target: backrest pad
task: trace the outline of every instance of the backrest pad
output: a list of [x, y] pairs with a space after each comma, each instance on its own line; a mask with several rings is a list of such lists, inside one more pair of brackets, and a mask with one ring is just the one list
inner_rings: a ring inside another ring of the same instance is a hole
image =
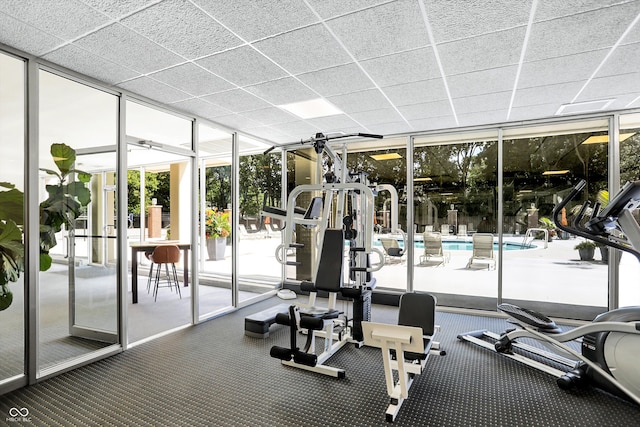
[[342, 278], [344, 254], [344, 238], [342, 229], [331, 229], [327, 228], [325, 232], [315, 283], [316, 289], [331, 292], [338, 292], [342, 286]]
[[400, 299], [399, 314], [398, 325], [420, 327], [423, 331], [424, 335], [433, 335], [435, 330], [435, 315], [436, 299], [433, 295], [425, 293], [404, 293]]

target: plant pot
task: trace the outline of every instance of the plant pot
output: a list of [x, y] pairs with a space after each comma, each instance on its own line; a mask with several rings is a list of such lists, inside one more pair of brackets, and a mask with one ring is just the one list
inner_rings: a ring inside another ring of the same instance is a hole
[[219, 237], [215, 238], [207, 239], [206, 241], [208, 256], [209, 260], [223, 260], [225, 256], [226, 244], [226, 237]]
[[579, 255], [581, 260], [585, 261], [589, 261], [593, 260], [594, 256], [595, 250], [594, 248], [580, 248], [582, 249], [578, 249]]
[[599, 246], [600, 253], [601, 255], [601, 259], [603, 263], [608, 263], [609, 255], [609, 248], [606, 246]]

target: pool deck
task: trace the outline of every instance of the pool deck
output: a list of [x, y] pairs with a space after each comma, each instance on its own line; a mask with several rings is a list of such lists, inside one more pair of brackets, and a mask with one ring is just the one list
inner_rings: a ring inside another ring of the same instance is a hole
[[[544, 248], [544, 242], [539, 240], [533, 242], [536, 247], [532, 249], [502, 251], [502, 259], [497, 259], [495, 270], [489, 270], [480, 264], [465, 268], [472, 253], [468, 250], [449, 250], [450, 260], [444, 265], [420, 265], [421, 248], [414, 249], [413, 257], [415, 290], [484, 297], [497, 297], [498, 270], [502, 269], [503, 298], [594, 306], [606, 306], [608, 299], [608, 268], [601, 260], [597, 249], [594, 261], [581, 261], [574, 246], [583, 240], [577, 237], [566, 240], [555, 239]], [[264, 235], [241, 239], [238, 246], [240, 275], [245, 278], [280, 277], [282, 266], [275, 260], [275, 249], [281, 243], [278, 235]], [[620, 263], [620, 305], [640, 305], [640, 288], [636, 279], [640, 276], [640, 264], [632, 255], [624, 254]], [[404, 257], [402, 261], [384, 265], [381, 270], [374, 273], [378, 288], [405, 289], [407, 281], [407, 261]], [[200, 269], [206, 273], [231, 274], [231, 248], [227, 247], [225, 260], [203, 262]], [[504, 237], [504, 241], [520, 245], [524, 236]], [[449, 236], [446, 240], [458, 241], [471, 240], [470, 236], [463, 238]]]

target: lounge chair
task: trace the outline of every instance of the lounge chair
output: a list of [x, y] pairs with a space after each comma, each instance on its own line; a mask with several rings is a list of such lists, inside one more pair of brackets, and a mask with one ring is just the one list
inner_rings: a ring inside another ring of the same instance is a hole
[[493, 234], [487, 233], [475, 233], [472, 238], [473, 247], [472, 250], [472, 255], [467, 264], [466, 268], [470, 268], [475, 261], [481, 261], [486, 263], [488, 271], [493, 266], [494, 270], [496, 265], [494, 251], [494, 246], [493, 242], [494, 238]]
[[404, 249], [400, 248], [399, 244], [397, 240], [393, 238], [379, 238], [380, 241], [384, 249], [385, 255], [385, 261], [390, 263], [395, 261], [402, 262], [405, 253]]
[[[449, 260], [449, 253], [443, 250], [441, 233], [435, 232], [423, 232], [424, 254], [420, 256], [419, 265], [445, 265]], [[440, 262], [432, 264], [433, 259]]]

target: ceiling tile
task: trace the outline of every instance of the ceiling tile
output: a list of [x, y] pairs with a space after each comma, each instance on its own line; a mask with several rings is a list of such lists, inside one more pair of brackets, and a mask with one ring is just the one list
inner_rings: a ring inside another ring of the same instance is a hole
[[176, 102], [171, 104], [174, 107], [190, 113], [194, 114], [203, 118], [212, 118], [225, 115], [229, 115], [231, 112], [226, 109], [197, 98], [194, 98]]
[[7, 15], [0, 13], [0, 42], [34, 55], [39, 56], [47, 52], [64, 43], [62, 39], [53, 36], [25, 23]]
[[640, 91], [640, 73], [636, 72], [623, 75], [619, 75], [596, 78], [590, 81], [583, 92], [579, 96], [575, 102], [581, 102], [602, 99], [608, 99], [629, 93]]
[[197, 4], [241, 37], [249, 42], [309, 25], [318, 21], [316, 17], [301, 0], [256, 1], [252, 0], [193, 0]]
[[550, 104], [545, 104], [521, 107], [516, 107], [512, 108], [509, 120], [513, 121], [522, 120], [526, 120], [544, 118], [554, 117], [561, 104], [553, 103], [548, 103]]
[[277, 63], [290, 73], [297, 74], [325, 68], [350, 62], [350, 58], [325, 28], [320, 24], [296, 30], [255, 43], [255, 47]]
[[139, 76], [141, 74], [123, 66], [112, 62], [100, 57], [94, 55], [74, 45], [67, 45], [42, 57], [51, 62], [84, 74], [110, 84], [115, 84], [122, 81], [132, 79]]
[[[405, 122], [396, 122], [394, 123], [385, 123], [373, 125], [368, 127], [369, 131], [375, 134], [385, 135], [389, 135], [403, 133], [408, 133], [414, 130], [410, 125]], [[384, 140], [380, 143], [384, 145]]]
[[203, 97], [203, 99], [228, 109], [235, 112], [249, 111], [261, 108], [265, 108], [270, 106], [268, 103], [241, 89], [234, 89], [231, 90]]
[[23, 22], [57, 37], [68, 39], [72, 39], [109, 22], [108, 17], [77, 0], [57, 1], [54, 6], [50, 2], [44, 1], [4, 0], [0, 2], [0, 11], [12, 16], [18, 17]]
[[448, 41], [462, 39], [515, 27], [527, 25], [529, 17], [532, 0], [521, 0], [517, 1], [509, 0], [475, 0], [471, 1], [424, 1], [426, 10], [436, 43], [442, 43]]
[[413, 127], [415, 131], [425, 131], [439, 129], [446, 129], [455, 128], [457, 124], [452, 114], [448, 116], [440, 116], [427, 119], [419, 119], [410, 121], [411, 126]]
[[567, 82], [539, 87], [522, 88], [517, 90], [514, 100], [513, 107], [520, 107], [528, 105], [541, 105], [545, 104], [556, 103], [558, 106], [565, 103], [569, 103], [581, 88], [584, 82], [580, 81], [578, 82]]
[[523, 63], [517, 88], [536, 87], [551, 84], [576, 81], [586, 81], [597, 67], [606, 55], [609, 50], [603, 49], [566, 56]]
[[297, 117], [287, 112], [275, 107], [243, 112], [242, 115], [256, 122], [260, 123], [264, 125], [271, 125], [273, 124], [290, 122], [296, 119]]
[[422, 103], [398, 107], [400, 111], [407, 120], [411, 121], [428, 118], [443, 116], [452, 115], [452, 112], [450, 104], [448, 100], [443, 100], [434, 102]]
[[450, 76], [447, 79], [451, 95], [454, 98], [506, 91], [512, 91], [514, 85], [517, 68], [516, 66], [509, 66], [500, 68]]
[[134, 32], [118, 24], [113, 24], [88, 35], [78, 40], [77, 45], [97, 55], [116, 63], [124, 65], [134, 70], [144, 73], [148, 73], [180, 63], [183, 59]]
[[[302, 120], [292, 122], [274, 125], [271, 127], [285, 134], [295, 136], [299, 136], [299, 138], [307, 138], [322, 130], [320, 128]], [[296, 141], [293, 137], [291, 142]]]
[[[511, 97], [511, 92], [501, 92], [499, 93], [493, 93], [453, 99], [454, 107], [458, 116], [466, 114], [485, 111], [504, 110], [508, 109]], [[506, 120], [506, 113], [501, 120]]]
[[440, 72], [437, 66], [432, 48], [428, 47], [372, 59], [360, 62], [363, 67], [373, 79], [377, 85], [382, 87], [417, 81], [432, 79], [440, 76]]
[[129, 81], [118, 84], [118, 86], [137, 94], [165, 103], [170, 103], [186, 99], [190, 97], [187, 93], [180, 91], [148, 77], [141, 77]]
[[350, 114], [351, 118], [361, 124], [367, 126], [384, 123], [389, 123], [403, 121], [403, 119], [395, 110], [391, 108], [383, 109], [362, 112], [354, 113]]
[[359, 60], [376, 57], [429, 45], [429, 41], [418, 3], [414, 2], [403, 1], [388, 3], [327, 21], [329, 26], [354, 57]]
[[595, 50], [613, 46], [638, 13], [638, 7], [636, 2], [635, 4], [625, 4], [596, 11], [533, 24], [526, 54], [525, 61], [531, 61]]
[[341, 15], [375, 6], [380, 3], [385, 3], [390, 0], [308, 0], [308, 2], [311, 6], [321, 17], [325, 19]]
[[618, 47], [611, 55], [597, 74], [596, 77], [613, 76], [611, 75], [623, 74], [640, 70], [640, 43], [635, 43]]
[[362, 71], [356, 64], [353, 63], [298, 75], [299, 79], [313, 89], [324, 96], [329, 96], [353, 92], [372, 88], [373, 84], [369, 78]]
[[364, 111], [368, 111], [383, 108], [389, 108], [390, 105], [386, 98], [381, 94], [379, 90], [376, 89], [372, 90], [368, 90], [330, 97], [327, 99], [336, 106], [346, 113], [350, 113]]
[[570, 15], [575, 15], [602, 8], [608, 8], [608, 7], [622, 2], [619, 0], [566, 0], [559, 2], [538, 2], [534, 19], [535, 22], [553, 19]]
[[292, 141], [292, 136], [285, 133], [279, 131], [271, 127], [267, 126], [263, 126], [259, 127], [253, 128], [248, 128], [243, 131], [255, 137], [261, 138], [281, 144], [288, 143]]
[[80, 0], [84, 3], [96, 9], [110, 17], [116, 19], [141, 9], [156, 2], [155, 0], [84, 0]]
[[467, 39], [455, 41], [437, 45], [445, 75], [457, 74], [511, 65], [518, 64], [520, 57], [526, 30], [525, 26], [513, 29], [496, 32]]
[[203, 69], [191, 63], [186, 63], [155, 73], [148, 76], [195, 96], [201, 96], [206, 94], [210, 94], [234, 88], [233, 85]]
[[294, 78], [289, 77], [262, 83], [256, 85], [245, 87], [246, 90], [260, 97], [273, 104], [277, 105], [290, 103], [317, 98], [319, 96]]
[[259, 123], [237, 114], [232, 114], [230, 115], [215, 117], [214, 122], [218, 123], [228, 127], [232, 129], [236, 129], [241, 130], [247, 128], [255, 127], [259, 125]]
[[461, 126], [470, 126], [490, 124], [496, 124], [505, 122], [507, 117], [507, 111], [505, 108], [500, 110], [488, 111], [480, 111], [472, 113], [464, 114], [458, 114], [458, 121]]
[[165, 0], [157, 4], [141, 11], [122, 20], [122, 24], [136, 31], [168, 49], [189, 59], [193, 59], [215, 53], [241, 44], [243, 42], [201, 10], [185, 0]]
[[310, 119], [309, 118], [308, 122], [320, 128], [323, 133], [338, 131], [343, 131], [341, 129], [355, 127], [359, 125], [346, 115], [342, 114], [337, 115]]
[[197, 61], [198, 64], [218, 75], [239, 86], [244, 86], [281, 78], [287, 75], [287, 73], [271, 61], [258, 52], [250, 46], [244, 46], [207, 57]]
[[399, 106], [422, 103], [426, 101], [433, 101], [448, 98], [442, 78], [427, 80], [385, 87], [383, 91], [388, 97], [394, 105]]

